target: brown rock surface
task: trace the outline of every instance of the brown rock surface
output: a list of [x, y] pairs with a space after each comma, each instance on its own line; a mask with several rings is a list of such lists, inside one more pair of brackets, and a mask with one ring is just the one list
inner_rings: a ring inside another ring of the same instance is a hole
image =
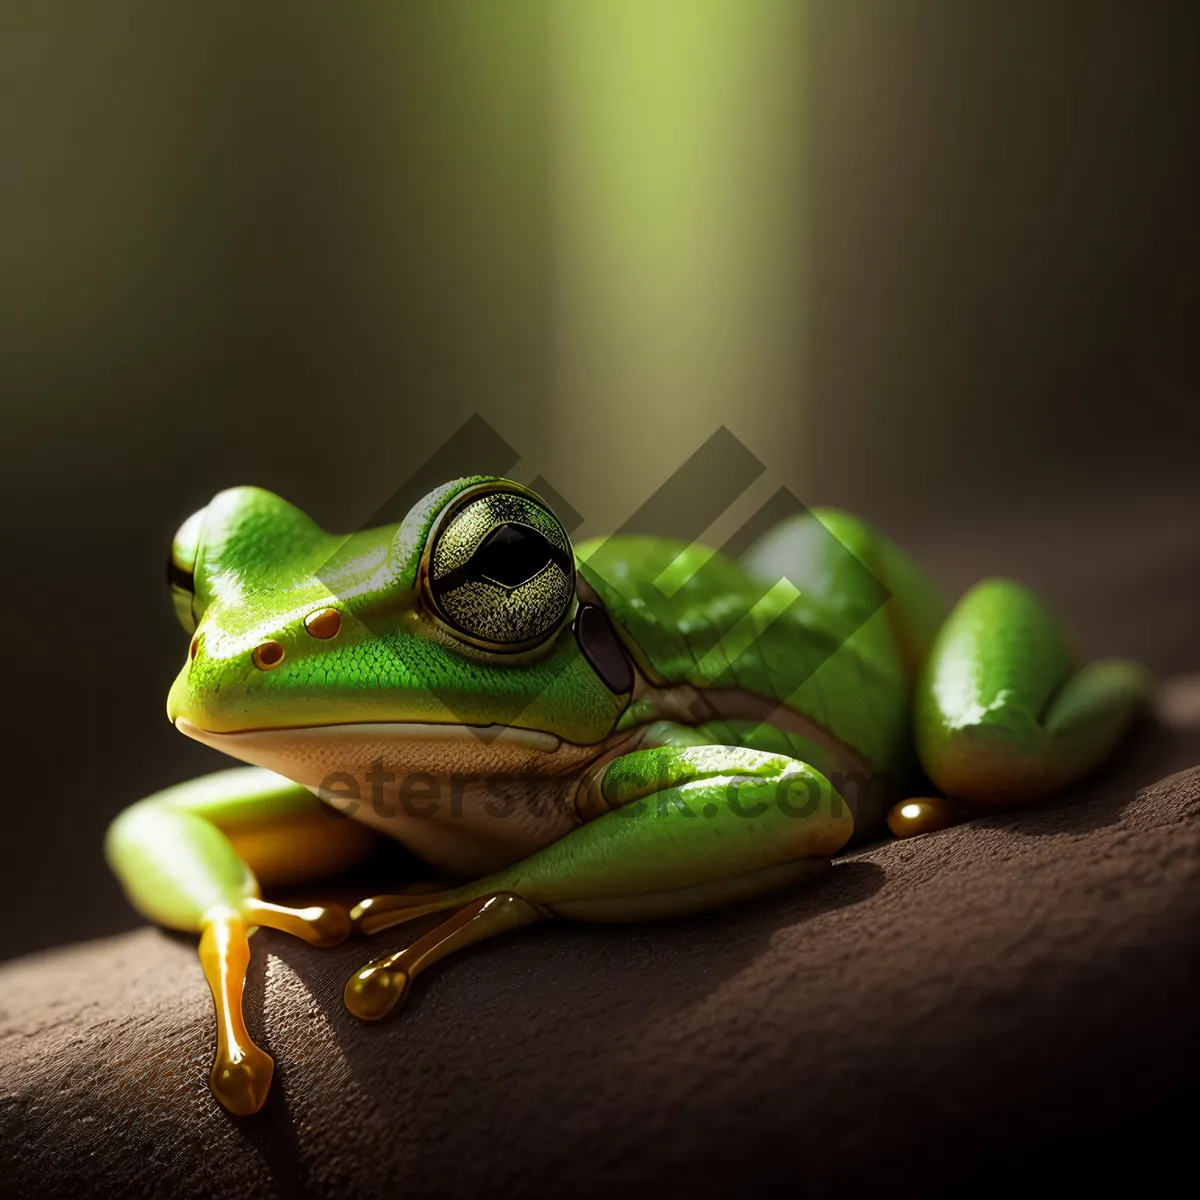
[[245, 1121], [225, 1115], [204, 1086], [213, 1043], [213, 1015], [191, 941], [151, 929], [25, 958], [0, 969], [0, 1129], [9, 1163], [0, 1187], [16, 1195], [340, 1196], [723, 1194], [735, 1178], [798, 1193], [856, 1192], [871, 1182], [898, 1191], [1092, 1172], [1097, 1180], [1169, 1161], [1200, 1065], [1196, 1017], [1200, 995], [1200, 768], [1147, 782], [1200, 759], [1196, 733], [1149, 725], [1107, 774], [1052, 806], [982, 820], [918, 840], [878, 844], [839, 862], [825, 879], [786, 895], [705, 917], [629, 928], [549, 924], [477, 947], [423, 977], [406, 1009], [382, 1025], [360, 1024], [342, 1009], [341, 986], [354, 965], [412, 936], [405, 929], [322, 952], [268, 930], [257, 935], [247, 1008], [253, 1033], [278, 1059], [275, 1086], [263, 1114]]

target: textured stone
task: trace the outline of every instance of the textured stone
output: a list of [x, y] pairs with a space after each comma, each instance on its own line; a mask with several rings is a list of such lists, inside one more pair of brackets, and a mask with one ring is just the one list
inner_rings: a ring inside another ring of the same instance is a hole
[[323, 952], [268, 930], [256, 935], [247, 1007], [252, 1032], [278, 1060], [274, 1089], [262, 1114], [249, 1120], [228, 1117], [205, 1089], [215, 1024], [192, 942], [151, 929], [25, 958], [0, 969], [0, 1132], [8, 1161], [0, 1190], [14, 1195], [373, 1196], [724, 1194], [734, 1179], [803, 1196], [885, 1185], [894, 1192], [1051, 1178], [1056, 1168], [1105, 1181], [1134, 1166], [1149, 1171], [1184, 1151], [1181, 1089], [1200, 1067], [1195, 1015], [1200, 997], [1200, 768], [1146, 783], [1200, 757], [1196, 733], [1149, 726], [1108, 773], [1065, 800], [907, 841], [882, 843], [839, 861], [824, 879], [785, 895], [704, 917], [641, 926], [586, 927], [554, 922], [476, 947], [422, 977], [407, 1008], [381, 1025], [359, 1024], [342, 1009], [341, 986], [358, 963], [413, 936], [404, 929]]

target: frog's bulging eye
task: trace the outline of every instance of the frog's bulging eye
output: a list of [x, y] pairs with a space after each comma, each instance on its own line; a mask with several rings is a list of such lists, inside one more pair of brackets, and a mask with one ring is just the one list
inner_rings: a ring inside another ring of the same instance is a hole
[[172, 556], [168, 561], [166, 567], [166, 576], [172, 599], [172, 603], [178, 620], [185, 631], [190, 634], [194, 633], [197, 625], [194, 609], [195, 593], [194, 578], [191, 572], [183, 570]]
[[560, 523], [538, 497], [512, 484], [485, 485], [464, 493], [443, 513], [428, 539], [422, 562], [422, 590], [432, 611], [460, 637], [483, 648], [503, 652], [524, 651], [546, 640], [562, 626], [574, 599], [574, 558], [568, 538]]
[[174, 609], [182, 627], [189, 634], [194, 633], [198, 623], [194, 577], [198, 552], [199, 536], [205, 510], [200, 510], [187, 519], [176, 533], [166, 567], [167, 582], [171, 592]]

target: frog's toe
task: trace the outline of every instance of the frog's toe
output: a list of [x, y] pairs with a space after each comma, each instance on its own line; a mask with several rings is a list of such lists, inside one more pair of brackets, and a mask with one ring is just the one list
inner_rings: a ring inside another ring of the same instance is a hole
[[245, 906], [243, 916], [247, 924], [267, 926], [299, 937], [318, 947], [329, 947], [339, 944], [349, 935], [353, 927], [350, 914], [342, 905], [311, 906], [304, 908], [290, 908], [255, 899]]
[[210, 1087], [213, 1093], [227, 1110], [238, 1116], [247, 1116], [258, 1112], [264, 1104], [272, 1080], [274, 1063], [269, 1055], [252, 1043], [229, 1053], [219, 1053], [209, 1077]]
[[304, 919], [308, 921], [312, 936], [310, 940], [318, 947], [329, 947], [339, 944], [347, 938], [352, 931], [352, 924], [348, 910], [342, 905], [328, 905], [299, 910]]
[[388, 957], [368, 964], [356, 973], [348, 980], [344, 990], [344, 999], [347, 1009], [355, 1016], [363, 1020], [378, 1020], [390, 1013], [403, 998], [409, 984], [409, 975], [402, 969], [391, 965]]
[[895, 805], [887, 815], [887, 826], [896, 838], [906, 838], [934, 832], [953, 826], [969, 819], [969, 815], [960, 804], [942, 797], [930, 796], [910, 798]]
[[434, 893], [427, 891], [375, 896], [364, 899], [350, 910], [349, 917], [353, 930], [358, 933], [370, 935], [442, 910], [462, 902], [459, 891], [448, 889], [440, 889]]

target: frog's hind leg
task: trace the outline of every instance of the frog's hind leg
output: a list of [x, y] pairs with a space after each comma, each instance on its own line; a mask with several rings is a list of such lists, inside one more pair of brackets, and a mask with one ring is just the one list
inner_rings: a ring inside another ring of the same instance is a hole
[[848, 637], [876, 613], [882, 599], [882, 619], [892, 634], [903, 669], [913, 680], [949, 610], [936, 586], [919, 565], [895, 543], [853, 515], [837, 509], [817, 508], [788, 517], [765, 534], [747, 550], [741, 561], [748, 569], [768, 580], [787, 579], [802, 593], [823, 606], [829, 627]]
[[369, 962], [346, 983], [346, 1006], [359, 1017], [373, 1020], [386, 1014], [406, 993], [414, 975], [447, 954], [492, 935], [554, 916], [587, 921], [641, 920], [697, 912], [777, 890], [821, 874], [852, 833], [854, 823], [846, 804], [823, 775], [798, 760], [738, 746], [668, 746], [639, 750], [608, 763], [589, 784], [589, 809], [603, 813], [525, 860], [478, 881], [429, 897], [381, 897], [362, 902], [352, 913], [359, 929], [374, 931], [441, 910], [456, 909], [454, 915], [406, 949]]
[[271, 926], [321, 946], [339, 943], [350, 931], [349, 914], [333, 906], [289, 908], [264, 901], [259, 896], [259, 874], [265, 882], [297, 882], [306, 874], [313, 879], [366, 856], [375, 835], [347, 820], [328, 816], [309, 792], [271, 772], [256, 768], [237, 768], [179, 785], [132, 805], [111, 824], [106, 841], [106, 856], [136, 909], [167, 928], [200, 934], [199, 955], [217, 1012], [218, 1047], [210, 1077], [210, 1088], [225, 1107], [240, 1116], [258, 1111], [265, 1100], [273, 1071], [272, 1059], [250, 1039], [242, 1014], [242, 993], [250, 955], [249, 936], [255, 926]]
[[914, 736], [923, 769], [946, 797], [907, 801], [894, 809], [888, 823], [900, 836], [938, 828], [979, 811], [1028, 803], [1065, 790], [1101, 765], [1116, 748], [1149, 698], [1152, 678], [1144, 667], [1124, 659], [1100, 659], [1073, 670], [1065, 637], [1057, 621], [1029, 590], [1009, 580], [995, 579], [978, 584], [958, 604], [938, 634], [917, 689]]

